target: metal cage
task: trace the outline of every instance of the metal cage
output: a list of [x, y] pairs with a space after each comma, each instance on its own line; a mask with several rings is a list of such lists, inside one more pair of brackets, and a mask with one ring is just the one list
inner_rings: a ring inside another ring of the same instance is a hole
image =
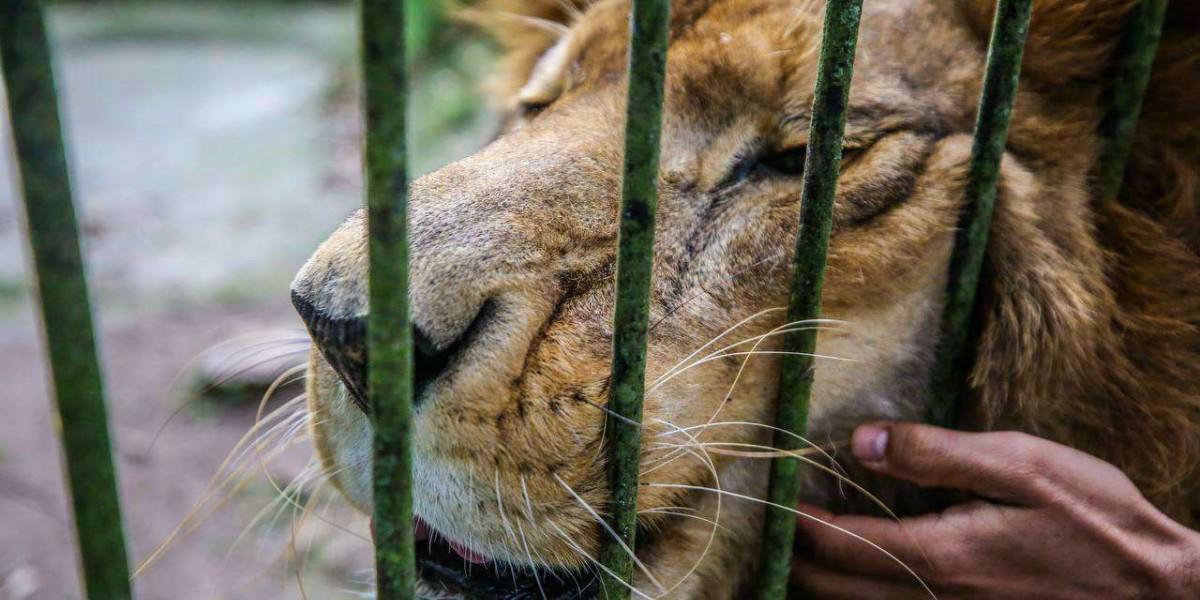
[[[103, 392], [41, 1], [7, 0], [0, 9], [0, 49], [44, 330], [87, 597], [94, 600], [132, 597]], [[412, 402], [412, 343], [408, 312], [407, 185], [405, 130], [407, 87], [403, 0], [360, 0], [361, 54], [364, 81], [366, 197], [369, 216], [370, 310], [368, 329], [369, 393], [376, 433], [374, 471], [377, 590], [379, 600], [413, 598], [416, 576], [412, 529], [410, 418]], [[607, 540], [599, 559], [606, 598], [628, 598], [633, 569], [629, 553], [635, 546], [638, 469], [661, 128], [670, 18], [669, 0], [632, 0], [627, 116], [607, 440], [613, 497], [607, 517], [614, 539]], [[951, 424], [969, 365], [971, 322], [1033, 0], [998, 0], [978, 110], [965, 199], [951, 259], [947, 300], [930, 392], [932, 422]], [[788, 322], [817, 319], [863, 0], [827, 0], [787, 315]], [[1112, 102], [1105, 124], [1108, 141], [1099, 165], [1100, 200], [1114, 200], [1120, 186], [1166, 12], [1167, 0], [1143, 0], [1131, 15], [1115, 63]], [[758, 596], [765, 600], [786, 598], [797, 512], [789, 509], [799, 498], [798, 460], [786, 456], [774, 459], [762, 548]], [[788, 451], [799, 449], [795, 434], [804, 434], [814, 373], [815, 330], [786, 333], [780, 379], [776, 447]]]

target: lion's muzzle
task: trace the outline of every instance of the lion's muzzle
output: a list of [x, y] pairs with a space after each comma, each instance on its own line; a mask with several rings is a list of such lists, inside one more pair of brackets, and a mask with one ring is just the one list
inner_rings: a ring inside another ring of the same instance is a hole
[[[368, 352], [366, 342], [367, 316], [333, 316], [327, 311], [320, 309], [304, 293], [294, 290], [291, 295], [293, 304], [303, 320], [317, 349], [336, 372], [357, 406], [364, 411], [368, 411], [367, 376]], [[423, 396], [421, 392], [444, 372], [458, 345], [457, 341], [446, 348], [438, 348], [420, 328], [413, 326], [413, 400], [418, 403]]]

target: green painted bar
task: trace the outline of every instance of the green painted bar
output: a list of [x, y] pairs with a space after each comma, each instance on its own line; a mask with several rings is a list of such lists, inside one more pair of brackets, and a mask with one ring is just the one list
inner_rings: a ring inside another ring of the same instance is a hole
[[630, 24], [629, 79], [627, 102], [623, 184], [618, 247], [611, 378], [606, 429], [610, 454], [609, 469], [612, 494], [608, 517], [609, 525], [621, 540], [608, 540], [601, 550], [600, 561], [612, 574], [602, 577], [603, 597], [612, 600], [630, 597], [630, 591], [626, 584], [632, 584], [633, 562], [626, 549], [635, 547], [636, 517], [641, 428], [631, 423], [641, 421], [644, 389], [649, 302], [651, 290], [655, 217], [658, 198], [658, 173], [670, 12], [669, 0], [634, 0]]
[[[842, 144], [863, 0], [828, 0], [826, 9], [801, 196], [800, 222], [793, 262], [793, 275], [787, 313], [787, 323], [820, 317], [821, 296], [836, 190], [842, 156]], [[805, 435], [815, 367], [813, 359], [817, 338], [816, 330], [809, 330], [788, 334], [782, 341], [784, 351], [791, 353], [782, 357], [776, 424], [784, 432]], [[768, 507], [763, 534], [758, 595], [761, 600], [783, 600], [787, 595], [797, 515], [781, 508]], [[800, 494], [799, 463], [795, 458], [781, 457], [772, 461], [769, 501], [783, 507], [795, 507]], [[800, 447], [796, 438], [781, 431], [775, 436], [774, 445], [783, 450], [794, 450]]]
[[982, 91], [977, 115], [963, 211], [960, 218], [949, 268], [948, 288], [941, 327], [941, 337], [930, 382], [930, 423], [952, 425], [956, 417], [958, 399], [969, 374], [971, 357], [968, 351], [975, 300], [991, 225], [1002, 158], [1005, 151], [1009, 123], [1018, 86], [1021, 63], [1028, 30], [1033, 0], [999, 0], [993, 24]]
[[362, 73], [364, 85], [366, 202], [368, 213], [369, 249], [368, 394], [374, 426], [374, 499], [373, 516], [378, 600], [414, 599], [416, 578], [413, 530], [411, 423], [412, 401], [412, 334], [409, 319], [408, 270], [406, 127], [407, 79], [405, 44], [405, 0], [361, 0], [360, 11]]
[[86, 594], [90, 600], [118, 600], [132, 597], [117, 485], [104, 398], [104, 386], [95, 343], [88, 289], [84, 271], [59, 115], [53, 73], [42, 8], [37, 0], [6, 0], [0, 4], [0, 52], [24, 200], [27, 231], [33, 259], [54, 392]]
[[1109, 110], [1102, 127], [1108, 141], [1100, 156], [1097, 181], [1099, 198], [1103, 203], [1115, 200], [1121, 189], [1126, 167], [1133, 142], [1145, 92], [1148, 85], [1154, 60], [1162, 33], [1168, 6], [1168, 0], [1143, 0], [1134, 8], [1128, 19], [1122, 40], [1116, 52], [1109, 90]]

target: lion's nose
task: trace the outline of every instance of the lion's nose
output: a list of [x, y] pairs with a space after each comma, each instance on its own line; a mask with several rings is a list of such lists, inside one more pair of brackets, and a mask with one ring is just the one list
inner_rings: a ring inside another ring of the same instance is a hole
[[[366, 316], [345, 317], [332, 316], [319, 308], [294, 290], [291, 295], [293, 304], [305, 323], [312, 339], [328, 363], [337, 373], [357, 406], [364, 411], [368, 411], [367, 394], [367, 370], [368, 354], [366, 342]], [[440, 349], [431, 342], [429, 337], [417, 327], [413, 327], [414, 354], [413, 391], [413, 402], [419, 402], [424, 389], [446, 370], [455, 348]]]

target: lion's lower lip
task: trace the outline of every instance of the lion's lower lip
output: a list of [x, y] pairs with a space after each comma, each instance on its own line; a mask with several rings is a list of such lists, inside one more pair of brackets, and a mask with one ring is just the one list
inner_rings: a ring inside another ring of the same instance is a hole
[[463, 559], [468, 562], [474, 564], [488, 564], [488, 559], [484, 556], [476, 552], [465, 546], [456, 542], [449, 542], [451, 549]]
[[438, 592], [470, 599], [539, 600], [544, 597], [551, 600], [583, 600], [597, 597], [598, 580], [593, 572], [583, 571], [569, 573], [552, 569], [503, 566], [495, 563], [478, 564], [463, 556], [440, 536], [433, 535], [417, 545], [418, 572], [424, 583]]
[[414, 517], [413, 530], [413, 534], [415, 542], [420, 542], [428, 540], [432, 536], [433, 531], [430, 525], [424, 520], [419, 517]]

